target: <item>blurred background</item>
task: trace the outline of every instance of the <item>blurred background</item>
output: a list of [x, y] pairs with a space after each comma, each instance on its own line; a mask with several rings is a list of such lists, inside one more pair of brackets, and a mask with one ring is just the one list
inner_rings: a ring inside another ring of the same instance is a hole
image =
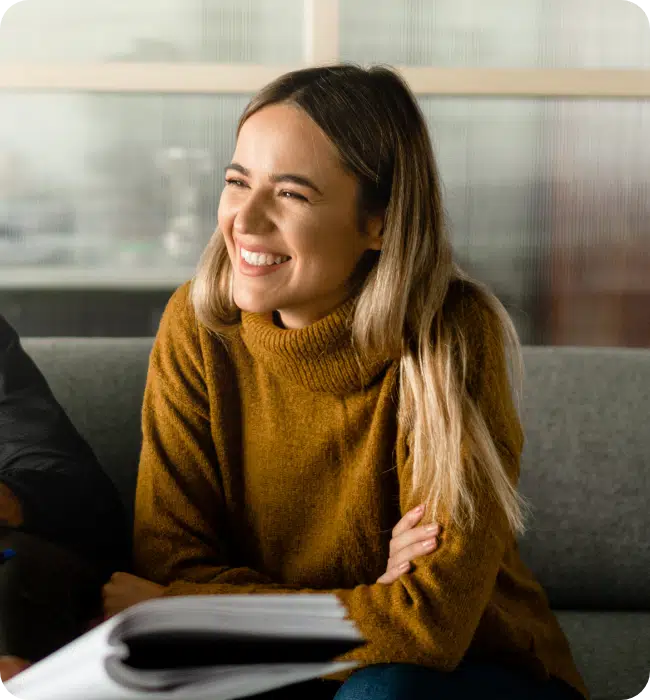
[[24, 0], [8, 10], [0, 26], [0, 312], [26, 336], [147, 336], [155, 333], [164, 305], [175, 288], [191, 277], [199, 255], [214, 229], [224, 167], [233, 151], [236, 120], [252, 94], [275, 75], [306, 64], [347, 60], [364, 64], [387, 63], [400, 68], [416, 92], [428, 122], [443, 181], [454, 247], [460, 264], [493, 288], [513, 315], [524, 344], [650, 347], [650, 25], [639, 7], [621, 0], [109, 0]]

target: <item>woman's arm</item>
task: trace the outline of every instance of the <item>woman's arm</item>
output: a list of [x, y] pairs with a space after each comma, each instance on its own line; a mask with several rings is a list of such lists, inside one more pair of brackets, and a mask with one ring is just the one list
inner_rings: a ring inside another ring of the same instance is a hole
[[[210, 435], [208, 399], [203, 377], [200, 349], [186, 294], [179, 289], [166, 310], [152, 355], [143, 412], [143, 448], [136, 503], [136, 560], [140, 575], [166, 585], [165, 595], [320, 592], [277, 584], [249, 568], [230, 568], [226, 544], [219, 534], [227, 531], [216, 457]], [[367, 663], [400, 662], [420, 663], [452, 670], [464, 656], [492, 593], [504, 552], [512, 537], [504, 514], [484, 484], [476, 490], [477, 525], [470, 534], [442, 520], [443, 531], [437, 552], [420, 558], [412, 571], [390, 585], [378, 583], [331, 591], [337, 594], [369, 643], [344, 657]], [[479, 325], [470, 329], [479, 350], [473, 353], [471, 394], [488, 425], [510, 478], [517, 480], [522, 442], [521, 428], [511, 400], [504, 355], [497, 323], [487, 312], [478, 316]], [[409, 496], [411, 462], [405, 450], [398, 466], [403, 496], [401, 506], [403, 514], [416, 505]], [[178, 400], [189, 393], [190, 401]]]
[[228, 546], [230, 538], [216, 452], [211, 432], [210, 410], [197, 322], [188, 297], [188, 284], [175, 291], [163, 314], [150, 357], [142, 413], [143, 438], [136, 489], [134, 535], [134, 570], [137, 575], [156, 583], [169, 584], [177, 580], [237, 584], [272, 584], [269, 578], [251, 569], [231, 567]]
[[[476, 481], [471, 485], [478, 520], [472, 531], [464, 531], [442, 518], [442, 533], [437, 551], [416, 563], [415, 570], [389, 586], [359, 586], [351, 590], [337, 592], [370, 644], [350, 653], [349, 657], [368, 663], [399, 662], [421, 663], [444, 670], [453, 670], [466, 654], [493, 593], [506, 548], [512, 544], [513, 536], [504, 511], [490, 488], [487, 475], [478, 467]], [[471, 325], [467, 330], [472, 339], [468, 360], [469, 366], [468, 390], [479, 411], [484, 418], [508, 476], [513, 484], [518, 482], [523, 433], [512, 399], [501, 332], [497, 319], [489, 311], [474, 303], [471, 310]], [[407, 455], [399, 467], [402, 513], [416, 504], [410, 495], [411, 458]]]

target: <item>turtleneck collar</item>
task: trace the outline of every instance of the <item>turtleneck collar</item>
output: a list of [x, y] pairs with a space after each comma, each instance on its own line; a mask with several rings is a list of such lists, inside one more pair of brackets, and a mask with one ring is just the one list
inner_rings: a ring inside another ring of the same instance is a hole
[[391, 361], [379, 356], [363, 358], [357, 353], [352, 343], [351, 323], [357, 298], [351, 298], [325, 317], [302, 329], [282, 329], [274, 323], [272, 314], [261, 314], [242, 312], [242, 338], [250, 353], [275, 375], [295, 382], [313, 391], [340, 394], [363, 389], [369, 385]]

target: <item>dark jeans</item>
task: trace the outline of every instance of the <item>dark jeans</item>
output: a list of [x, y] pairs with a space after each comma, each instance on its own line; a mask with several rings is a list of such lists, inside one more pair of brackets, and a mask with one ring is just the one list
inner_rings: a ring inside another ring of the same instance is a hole
[[519, 671], [493, 664], [474, 662], [463, 662], [454, 672], [445, 673], [421, 666], [402, 664], [390, 664], [370, 666], [357, 671], [343, 684], [332, 681], [314, 680], [256, 696], [260, 700], [364, 700], [461, 700], [467, 699], [499, 700], [581, 700], [582, 696], [577, 691], [558, 679], [540, 682]]

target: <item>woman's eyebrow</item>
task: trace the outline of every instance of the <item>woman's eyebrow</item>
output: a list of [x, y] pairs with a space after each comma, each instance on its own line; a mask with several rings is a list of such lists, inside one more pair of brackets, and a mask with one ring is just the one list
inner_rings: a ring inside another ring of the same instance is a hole
[[[288, 173], [270, 175], [270, 181], [274, 183], [285, 182], [291, 182], [295, 184], [305, 186], [313, 190], [322, 196], [323, 194], [321, 190], [317, 187], [313, 181], [306, 177], [301, 175]], [[234, 170], [248, 177], [250, 176], [250, 171], [239, 163], [233, 162], [225, 167], [225, 171]]]
[[313, 190], [317, 193], [322, 196], [321, 190], [308, 178], [304, 176], [296, 174], [285, 173], [281, 174], [271, 175], [270, 180], [275, 183], [284, 182], [290, 182], [307, 187]]

